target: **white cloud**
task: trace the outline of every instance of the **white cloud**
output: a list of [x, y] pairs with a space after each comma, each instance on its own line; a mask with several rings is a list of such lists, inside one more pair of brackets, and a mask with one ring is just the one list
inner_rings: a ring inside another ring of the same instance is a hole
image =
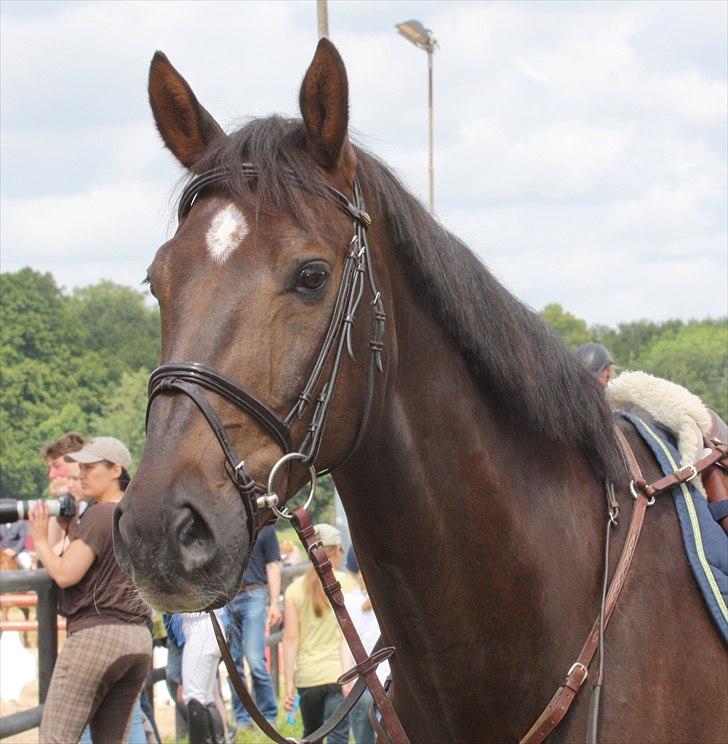
[[150, 188], [138, 182], [122, 182], [109, 186], [100, 186], [78, 194], [2, 200], [0, 226], [3, 246], [13, 246], [13, 251], [3, 250], [3, 270], [16, 270], [27, 264], [43, 270], [51, 270], [63, 286], [80, 286], [105, 278], [136, 286], [144, 278], [146, 267], [167, 230], [167, 215], [157, 188]]
[[[352, 127], [361, 133], [365, 146], [382, 156], [418, 194], [427, 194], [426, 105], [426, 56], [393, 32], [394, 23], [414, 16], [433, 29], [442, 47], [435, 56], [436, 206], [447, 227], [464, 237], [510, 287], [535, 308], [554, 300], [590, 321], [608, 323], [646, 316], [656, 319], [726, 314], [726, 3], [596, 3], [329, 2], [330, 26], [349, 71]], [[170, 226], [168, 196], [180, 172], [155, 133], [146, 98], [146, 75], [153, 50], [162, 48], [224, 127], [229, 128], [240, 116], [297, 112], [298, 87], [315, 45], [315, 4], [288, 2], [116, 2], [37, 5], [3, 3], [0, 35], [2, 146], [2, 270], [13, 270], [27, 264], [52, 272], [69, 287], [107, 277], [136, 284]], [[696, 298], [685, 277], [704, 288]]]

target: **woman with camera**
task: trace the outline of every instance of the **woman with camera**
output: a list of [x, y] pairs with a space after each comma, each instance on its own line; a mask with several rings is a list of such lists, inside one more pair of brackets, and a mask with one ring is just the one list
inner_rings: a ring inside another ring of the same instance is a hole
[[69, 527], [70, 544], [60, 556], [54, 553], [48, 541], [48, 509], [42, 501], [37, 504], [29, 519], [38, 557], [61, 589], [60, 608], [67, 621], [68, 636], [56, 664], [45, 704], [39, 739], [45, 744], [78, 742], [84, 728], [89, 722], [93, 742], [124, 742], [134, 706], [152, 663], [152, 642], [149, 630], [150, 610], [139, 598], [128, 577], [117, 564], [113, 549], [112, 529], [114, 509], [129, 481], [130, 453], [123, 443], [113, 437], [98, 437], [66, 457], [80, 464], [83, 497], [90, 503], [80, 517], [72, 518]]

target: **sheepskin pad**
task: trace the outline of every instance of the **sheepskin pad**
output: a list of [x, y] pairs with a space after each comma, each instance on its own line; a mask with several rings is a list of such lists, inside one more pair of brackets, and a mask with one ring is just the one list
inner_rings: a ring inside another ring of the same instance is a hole
[[613, 408], [619, 408], [630, 404], [638, 406], [649, 414], [661, 426], [669, 431], [675, 436], [681, 458], [681, 465], [691, 465], [703, 456], [703, 435], [708, 435], [711, 427], [711, 418], [701, 399], [683, 387], [664, 379], [639, 371], [621, 373], [607, 385], [607, 396]]

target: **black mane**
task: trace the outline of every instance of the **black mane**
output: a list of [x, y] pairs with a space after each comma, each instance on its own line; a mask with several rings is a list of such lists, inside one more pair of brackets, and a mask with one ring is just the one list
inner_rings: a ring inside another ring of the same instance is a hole
[[[379, 159], [357, 146], [358, 174], [369, 210], [384, 215], [392, 227], [397, 257], [405, 263], [408, 276], [429, 313], [458, 346], [476, 380], [507, 417], [553, 441], [574, 444], [582, 450], [598, 477], [621, 483], [625, 478], [623, 461], [612, 430], [612, 417], [603, 395], [594, 380], [540, 316], [513, 296], [462, 241], [439, 225]], [[222, 167], [236, 174], [242, 161], [254, 162], [261, 170], [255, 182], [256, 205], [262, 212], [288, 211], [305, 226], [315, 220], [299, 182], [322, 199], [332, 199], [323, 179], [305, 150], [302, 121], [273, 116], [251, 121], [210, 150], [194, 167], [195, 174]], [[241, 175], [229, 185], [233, 195], [249, 195], [252, 184]]]

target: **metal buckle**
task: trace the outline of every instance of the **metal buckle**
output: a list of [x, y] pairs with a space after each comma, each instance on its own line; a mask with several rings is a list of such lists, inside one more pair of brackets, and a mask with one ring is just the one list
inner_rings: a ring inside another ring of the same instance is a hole
[[323, 549], [323, 544], [321, 540], [317, 540], [317, 541], [313, 543], [307, 548], [307, 552], [310, 556], [312, 550], [317, 547], [322, 547]]
[[698, 474], [698, 472], [694, 464], [692, 464], [688, 466], [692, 473], [685, 481], [686, 483], [690, 481], [695, 478]]
[[[270, 472], [268, 478], [266, 494], [262, 498], [276, 499], [275, 504], [269, 506], [278, 517], [290, 520], [292, 515], [288, 509], [284, 507], [280, 510], [277, 508], [278, 498], [273, 489], [275, 477], [282, 466], [292, 460], [299, 460], [304, 461], [308, 458], [300, 452], [293, 452], [285, 455], [276, 462]], [[308, 496], [303, 506], [304, 509], [308, 509], [312, 501], [316, 491], [317, 477], [315, 468], [311, 463], [309, 466], [309, 475], [311, 483]]]
[[588, 668], [582, 663], [577, 661], [573, 663], [567, 673], [567, 678], [570, 677], [576, 668], [581, 667], [584, 672], [584, 679], [586, 679], [588, 675]]
[[[642, 496], [646, 495], [640, 492], [637, 492], [635, 485], [634, 480], [631, 480], [629, 486], [630, 491], [634, 499], [637, 500]], [[647, 506], [652, 506], [655, 502], [655, 496], [651, 496], [647, 501]]]

